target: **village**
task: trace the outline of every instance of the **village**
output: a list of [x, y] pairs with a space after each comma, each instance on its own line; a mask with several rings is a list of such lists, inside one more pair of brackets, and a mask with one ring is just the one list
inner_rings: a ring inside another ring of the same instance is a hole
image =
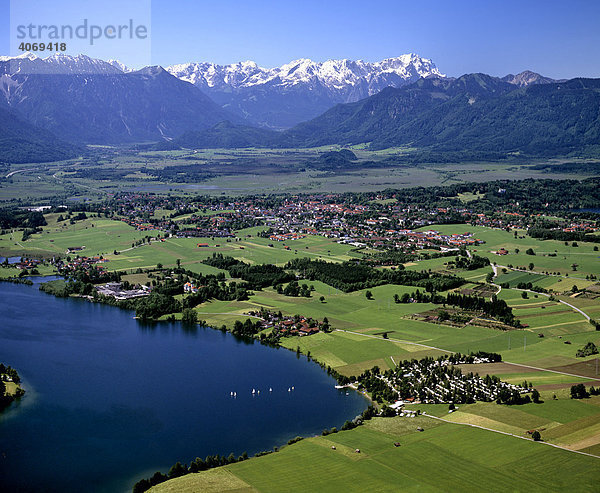
[[279, 313], [263, 309], [259, 311], [252, 310], [246, 313], [246, 315], [261, 319], [260, 326], [262, 330], [266, 330], [271, 329], [271, 333], [274, 337], [301, 336], [307, 336], [315, 334], [321, 331], [329, 331], [330, 329], [327, 319], [320, 322], [309, 317], [304, 317], [300, 315], [290, 316], [285, 316]]
[[499, 361], [492, 355], [463, 355], [457, 354], [436, 359], [427, 358], [399, 363], [395, 369], [381, 373], [378, 367], [366, 371], [346, 386], [370, 391], [375, 400], [393, 402], [389, 407], [402, 416], [414, 416], [416, 412], [404, 406], [414, 404], [450, 404], [450, 412], [452, 412], [455, 404], [471, 404], [478, 401], [517, 404], [531, 401], [527, 394], [533, 390], [525, 383], [521, 386], [501, 381], [498, 377], [488, 375], [484, 377], [471, 373], [464, 374], [458, 365], [465, 364], [484, 364]]
[[[343, 196], [330, 194], [288, 198], [268, 201], [263, 198], [250, 198], [222, 202], [215, 198], [201, 202], [187, 202], [183, 199], [168, 198], [140, 193], [117, 195], [103, 210], [106, 215], [118, 215], [123, 221], [141, 231], [159, 231], [166, 235], [180, 237], [233, 238], [237, 229], [260, 225], [268, 227], [261, 235], [273, 241], [281, 242], [298, 240], [310, 235], [318, 235], [360, 248], [390, 248], [412, 253], [425, 249], [450, 251], [483, 243], [468, 231], [468, 225], [508, 230], [526, 230], [543, 216], [539, 214], [530, 215], [510, 210], [479, 212], [468, 204], [455, 207], [425, 207], [394, 202], [358, 204], [346, 202]], [[578, 219], [557, 225], [557, 230], [567, 233], [580, 232], [588, 234], [599, 230], [595, 221]], [[434, 229], [424, 230], [427, 226], [449, 221], [465, 222], [465, 233], [444, 235]], [[157, 213], [166, 209], [174, 211], [167, 215]], [[156, 240], [162, 235], [157, 233]]]
[[[465, 375], [456, 365], [467, 362], [460, 360], [452, 364], [448, 359], [425, 359], [396, 367], [393, 375], [388, 377], [384, 375], [379, 376], [385, 383], [398, 392], [401, 397], [409, 394], [413, 400], [427, 404], [454, 403], [472, 403], [478, 401], [488, 402], [495, 401], [499, 398], [502, 391], [516, 392], [520, 394], [529, 392], [531, 390], [516, 385], [500, 381], [497, 377], [487, 375], [483, 378], [476, 374], [470, 373]], [[490, 363], [488, 358], [476, 358], [472, 364]]]

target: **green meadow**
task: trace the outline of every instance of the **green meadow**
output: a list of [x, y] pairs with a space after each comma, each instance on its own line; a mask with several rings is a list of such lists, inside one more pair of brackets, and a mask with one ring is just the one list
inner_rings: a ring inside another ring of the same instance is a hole
[[148, 233], [139, 231], [123, 222], [104, 218], [92, 217], [70, 225], [68, 221], [56, 222], [56, 215], [48, 215], [48, 226], [44, 227], [42, 233], [32, 235], [27, 241], [23, 242], [21, 232], [8, 233], [0, 236], [0, 251], [5, 255], [24, 255], [41, 256], [66, 255], [67, 249], [75, 247], [85, 247], [77, 254], [88, 256], [112, 254], [114, 250], [120, 250], [131, 248], [132, 243], [145, 237]]
[[[574, 488], [579, 491], [594, 491], [600, 479], [599, 459], [476, 428], [441, 422], [427, 417], [411, 418], [377, 418], [356, 429], [320, 437], [307, 438], [272, 454], [201, 473], [191, 474], [153, 487], [152, 492], [233, 491], [258, 491], [265, 492], [294, 491], [303, 492], [308, 490], [328, 492], [349, 491], [355, 492], [436, 491], [555, 491]], [[531, 415], [531, 422], [546, 422], [544, 418]], [[416, 432], [418, 425], [425, 431]]]
[[[424, 406], [420, 409], [453, 422], [446, 423], [429, 418], [377, 418], [356, 429], [322, 437], [310, 437], [270, 455], [173, 480], [154, 488], [159, 491], [306, 491], [308, 477], [313, 491], [434, 491], [456, 489], [468, 491], [535, 491], [564, 489], [576, 484], [581, 491], [593, 491], [600, 479], [599, 459], [468, 426], [475, 425], [525, 437], [526, 430], [539, 429], [545, 441], [600, 456], [600, 396], [578, 401], [569, 399], [569, 386], [579, 383], [600, 386], [600, 376], [594, 373], [595, 356], [577, 359], [575, 352], [589, 341], [600, 346], [600, 333], [571, 305], [600, 320], [600, 303], [593, 292], [597, 284], [584, 278], [588, 274], [600, 275], [600, 264], [591, 244], [581, 243], [576, 247], [559, 242], [519, 238], [505, 231], [462, 225], [428, 226], [445, 233], [471, 231], [486, 243], [471, 249], [499, 264], [495, 283], [509, 283], [498, 292], [525, 328], [505, 331], [470, 323], [452, 325], [426, 322], [416, 316], [442, 307], [428, 303], [394, 304], [394, 296], [416, 291], [416, 287], [389, 285], [370, 288], [372, 299], [367, 299], [365, 289], [346, 294], [320, 281], [300, 280], [314, 288], [309, 298], [286, 297], [270, 287], [253, 293], [247, 301], [210, 301], [194, 307], [199, 319], [218, 327], [246, 319], [248, 311], [263, 308], [323, 320], [326, 316], [334, 331], [303, 337], [282, 338], [281, 346], [299, 351], [345, 375], [356, 375], [376, 365], [382, 369], [393, 368], [400, 361], [458, 352], [485, 351], [502, 353], [504, 364], [481, 365], [468, 371], [495, 374], [505, 381], [519, 384], [525, 379], [540, 390], [544, 403], [510, 407], [487, 403], [466, 404], [449, 416], [447, 405]], [[57, 215], [48, 215], [44, 230], [23, 242], [21, 232], [0, 235], [0, 253], [4, 255], [65, 256], [68, 248], [85, 247], [75, 255], [102, 255], [110, 261], [103, 266], [109, 270], [126, 271], [129, 282], [147, 282], [147, 275], [136, 270], [175, 266], [179, 259], [183, 268], [202, 274], [228, 273], [201, 263], [216, 252], [253, 264], [270, 263], [282, 266], [292, 258], [303, 257], [339, 262], [361, 257], [362, 251], [318, 235], [281, 243], [257, 236], [262, 227], [238, 231], [235, 238], [169, 238], [133, 247], [133, 243], [159, 232], [138, 231], [122, 221], [93, 217], [71, 224], [57, 221]], [[492, 270], [490, 266], [472, 271], [450, 269], [447, 264], [452, 257], [408, 263], [405, 268], [451, 273], [468, 281], [461, 289], [478, 288]], [[541, 293], [524, 293], [515, 286], [525, 281], [559, 293], [553, 300]], [[17, 268], [1, 268], [0, 277], [18, 276]], [[533, 261], [534, 268], [525, 272], [510, 270], [507, 265], [526, 266]], [[591, 291], [573, 298], [573, 286]], [[510, 254], [500, 257], [492, 252], [503, 246]], [[42, 266], [41, 274], [51, 274], [50, 267]], [[488, 286], [487, 297], [499, 287]], [[533, 247], [536, 256], [523, 253]], [[168, 216], [172, 211], [162, 210], [158, 214]], [[417, 425], [426, 429], [417, 433]]]
[[[540, 240], [529, 237], [523, 232], [518, 232], [518, 237], [514, 237], [514, 232], [477, 226], [463, 225], [432, 225], [420, 229], [425, 230], [433, 229], [445, 234], [460, 233], [467, 231], [473, 233], [474, 237], [486, 242], [473, 248], [478, 255], [487, 256], [492, 262], [496, 262], [501, 266], [511, 265], [523, 267], [527, 270], [530, 263], [534, 264], [533, 273], [542, 272], [557, 273], [562, 276], [585, 280], [585, 274], [591, 274], [600, 275], [600, 253], [592, 249], [598, 244], [586, 242], [578, 242], [578, 246], [572, 246], [572, 242], [564, 242], [553, 240]], [[499, 256], [493, 253], [501, 248], [505, 248], [510, 254], [503, 256]], [[529, 255], [525, 253], [530, 247], [536, 255]], [[577, 265], [576, 270], [572, 268], [573, 263]]]

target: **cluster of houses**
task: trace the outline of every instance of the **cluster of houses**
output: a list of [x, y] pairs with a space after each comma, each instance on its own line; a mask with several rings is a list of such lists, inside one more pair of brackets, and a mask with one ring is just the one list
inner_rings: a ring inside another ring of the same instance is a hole
[[[434, 360], [429, 358], [415, 361], [397, 367], [391, 376], [383, 374], [376, 376], [392, 389], [398, 392], [402, 399], [397, 402], [396, 409], [402, 405], [416, 402], [436, 404], [445, 403], [460, 403], [480, 401], [490, 402], [496, 400], [504, 389], [521, 393], [528, 393], [529, 389], [516, 385], [501, 381], [496, 377], [487, 376], [483, 378], [476, 374], [463, 374], [461, 370], [454, 365], [462, 362], [452, 362], [448, 360]], [[474, 358], [472, 364], [491, 362], [486, 358]]]
[[110, 282], [103, 285], [94, 286], [98, 293], [105, 296], [112, 297], [118, 300], [124, 300], [147, 296], [150, 294], [150, 287], [144, 285], [128, 290], [123, 289], [120, 282]]
[[109, 205], [103, 206], [99, 211], [108, 214], [115, 214], [122, 218], [122, 221], [141, 231], [159, 230], [167, 232], [170, 221], [167, 219], [160, 219], [154, 217], [157, 210], [162, 209], [185, 212], [189, 207], [189, 204], [183, 199], [172, 196], [170, 197], [144, 193], [132, 193], [128, 192], [114, 195], [111, 200]]
[[273, 234], [269, 236], [269, 239], [275, 241], [283, 242], [284, 241], [291, 241], [305, 238], [306, 234], [299, 233], [295, 232], [286, 232], [288, 233]]
[[307, 318], [302, 316], [284, 316], [279, 313], [264, 311], [251, 311], [246, 314], [261, 319], [260, 325], [264, 329], [273, 329], [279, 335], [284, 336], [307, 336], [318, 333], [328, 327], [327, 322], [320, 322], [311, 318]]
[[438, 231], [432, 230], [421, 231], [403, 230], [399, 230], [398, 233], [405, 236], [411, 241], [417, 244], [418, 247], [426, 247], [429, 245], [438, 245], [440, 244], [457, 248], [481, 244], [483, 243], [483, 241], [473, 237], [473, 234], [469, 232], [454, 234], [443, 234]]
[[[451, 249], [475, 245], [482, 242], [468, 233], [445, 235], [433, 230], [427, 231], [417, 229], [440, 222], [445, 216], [460, 217], [469, 224], [502, 229], [528, 229], [535, 217], [509, 210], [486, 213], [478, 213], [467, 206], [428, 208], [394, 202], [375, 204], [354, 204], [345, 202], [342, 196], [331, 194], [317, 194], [307, 198], [293, 197], [274, 203], [252, 198], [220, 203], [209, 202], [190, 204], [181, 199], [170, 199], [142, 194], [125, 194], [115, 199], [117, 213], [124, 217], [124, 221], [140, 230], [158, 229], [180, 237], [233, 237], [236, 229], [261, 224], [269, 227], [272, 241], [285, 241], [299, 239], [309, 235], [318, 235], [334, 239], [357, 247], [394, 248], [412, 252], [426, 248]], [[564, 226], [564, 231], [594, 231], [598, 229], [594, 223], [578, 220], [578, 222]], [[163, 218], [154, 217], [156, 209], [171, 209], [182, 217]], [[210, 215], [190, 213], [199, 209], [203, 211], [212, 211]]]
[[197, 293], [200, 288], [205, 287], [203, 286], [198, 286], [193, 283], [188, 281], [184, 284], [183, 288], [185, 293]]
[[122, 221], [140, 231], [151, 231], [162, 230], [165, 226], [162, 224], [153, 224], [148, 222], [144, 222], [139, 220], [135, 218], [123, 218]]
[[69, 260], [57, 258], [54, 258], [52, 262], [60, 271], [74, 271], [82, 268], [84, 269], [88, 269], [94, 266], [98, 272], [104, 271], [104, 267], [99, 265], [110, 261], [102, 256], [94, 256], [90, 257], [84, 256], [77, 256]]
[[563, 232], [578, 232], [591, 233], [599, 230], [598, 228], [591, 224], [582, 222], [578, 222], [576, 223], [572, 223], [568, 226], [562, 229]]
[[190, 228], [183, 230], [179, 230], [174, 235], [180, 238], [207, 237], [219, 237], [223, 238], [230, 237], [234, 237], [235, 235], [231, 230], [227, 229], [209, 228], [205, 228], [198, 227], [194, 228]]
[[23, 257], [18, 262], [11, 264], [11, 267], [15, 267], [22, 270], [36, 268], [41, 262], [41, 260], [37, 259], [32, 259]]
[[463, 247], [477, 245], [485, 242], [474, 237], [472, 233], [468, 232], [456, 234], [443, 234], [438, 231], [432, 230], [427, 230], [419, 231], [401, 228], [403, 229], [387, 229], [376, 234], [371, 232], [363, 236], [347, 236], [340, 238], [339, 242], [348, 244], [359, 247], [364, 246], [371, 246], [377, 248], [386, 247], [399, 248], [412, 251], [433, 248], [443, 251], [457, 250]]

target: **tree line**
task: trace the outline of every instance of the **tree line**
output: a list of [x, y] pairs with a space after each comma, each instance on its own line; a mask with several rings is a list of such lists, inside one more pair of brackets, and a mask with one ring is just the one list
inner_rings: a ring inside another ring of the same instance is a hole
[[596, 243], [600, 243], [600, 236], [589, 234], [582, 232], [566, 232], [559, 229], [552, 229], [536, 227], [528, 229], [528, 234], [530, 237], [544, 240], [549, 240], [547, 239], [562, 241], [580, 241]]
[[287, 272], [282, 268], [272, 264], [259, 264], [251, 265], [229, 256], [225, 256], [219, 253], [213, 253], [213, 256], [203, 261], [205, 264], [228, 271], [231, 277], [240, 278], [248, 282], [250, 289], [259, 289], [291, 281], [295, 279], [294, 275]]
[[245, 451], [242, 455], [236, 458], [232, 452], [229, 456], [222, 456], [218, 454], [214, 455], [209, 455], [204, 459], [198, 457], [191, 462], [189, 466], [178, 461], [177, 463], [172, 466], [167, 475], [158, 471], [148, 479], [144, 478], [137, 482], [133, 487], [133, 493], [143, 493], [151, 488], [168, 480], [183, 476], [191, 473], [195, 473], [222, 466], [246, 460], [249, 458]]
[[458, 277], [420, 271], [392, 270], [379, 270], [360, 262], [350, 261], [339, 263], [328, 262], [321, 260], [313, 260], [306, 258], [298, 258], [290, 261], [286, 264], [286, 268], [298, 271], [302, 277], [312, 281], [318, 280], [344, 292], [350, 292], [386, 284], [412, 285], [422, 287], [431, 292], [448, 290], [464, 284], [464, 280]]

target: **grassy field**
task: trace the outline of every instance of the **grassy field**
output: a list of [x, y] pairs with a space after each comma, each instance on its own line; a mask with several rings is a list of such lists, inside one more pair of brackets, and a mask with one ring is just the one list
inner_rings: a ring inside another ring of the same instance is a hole
[[[526, 330], [504, 332], [468, 324], [462, 327], [428, 323], [410, 318], [413, 313], [424, 312], [436, 308], [430, 304], [397, 304], [393, 302], [394, 295], [414, 292], [414, 287], [389, 285], [372, 288], [373, 300], [367, 300], [364, 290], [346, 294], [316, 280], [311, 298], [296, 298], [279, 295], [271, 288], [258, 291], [246, 302], [208, 302], [196, 307], [199, 317], [214, 325], [231, 324], [249, 310], [263, 307], [292, 315], [299, 314], [321, 320], [326, 316], [334, 328], [357, 333], [337, 332], [304, 338], [287, 338], [282, 341], [285, 346], [310, 352], [315, 358], [345, 374], [355, 374], [376, 364], [387, 368], [400, 360], [448, 351], [468, 352], [478, 350], [501, 352], [506, 360], [547, 368], [579, 364], [574, 352], [589, 340], [599, 342], [592, 327], [581, 314], [567, 306], [534, 293], [523, 299], [519, 290], [503, 289], [498, 296], [512, 307], [516, 317], [528, 326]], [[249, 263], [275, 263], [281, 265], [298, 256], [339, 261], [350, 259], [359, 254], [350, 247], [319, 236], [312, 236], [284, 243], [258, 237], [261, 228], [251, 228], [237, 232], [237, 238], [228, 242], [225, 238], [207, 239], [173, 238], [131, 249], [131, 244], [149, 234], [134, 229], [123, 222], [94, 217], [70, 225], [67, 221], [57, 222], [57, 215], [47, 215], [48, 226], [25, 242], [11, 233], [0, 236], [0, 253], [64, 254], [69, 247], [85, 247], [79, 254], [86, 255], [102, 254], [110, 261], [103, 266], [110, 270], [126, 270], [133, 273], [139, 268], [154, 268], [159, 262], [167, 267], [175, 265], [178, 258], [184, 268], [206, 274], [221, 272], [201, 262], [216, 252], [232, 256]], [[551, 244], [530, 239], [516, 239], [506, 231], [469, 227], [477, 237], [487, 242], [477, 248], [479, 254], [489, 254], [492, 259], [499, 259], [491, 251], [510, 242], [518, 242], [522, 251], [530, 244]], [[518, 272], [504, 274], [511, 285], [521, 282], [549, 283], [570, 283], [573, 279]], [[593, 316], [600, 315], [600, 304], [593, 299], [565, 297], [568, 301]], [[417, 262], [407, 268], [447, 271], [446, 258]], [[487, 267], [473, 271], [452, 271], [470, 282], [481, 282], [491, 270]], [[465, 225], [444, 225], [437, 228], [449, 233], [465, 230]], [[16, 269], [2, 269], [2, 275], [16, 275]], [[561, 246], [563, 250], [586, 251], [583, 245], [577, 248]], [[144, 280], [131, 277], [129, 282], [139, 282]], [[200, 241], [209, 246], [198, 247]], [[382, 339], [384, 332], [390, 339]], [[324, 295], [325, 303], [318, 300]]]
[[[545, 445], [480, 429], [441, 422], [425, 417], [411, 419], [405, 418], [377, 418], [354, 430], [321, 437], [308, 438], [273, 454], [202, 473], [188, 475], [152, 488], [152, 492], [189, 491], [259, 491], [263, 492], [292, 491], [357, 491], [479, 491], [491, 489], [495, 491], [555, 491], [563, 489], [574, 489], [578, 491], [594, 491], [600, 478], [599, 459], [549, 447]], [[544, 418], [532, 416], [532, 422], [544, 422]], [[423, 427], [424, 432], [416, 432], [417, 425]]]
[[[299, 314], [321, 320], [326, 316], [335, 331], [304, 337], [282, 338], [281, 345], [302, 352], [346, 375], [356, 375], [376, 365], [383, 369], [394, 368], [397, 362], [455, 352], [488, 351], [501, 353], [505, 362], [514, 364], [475, 365], [464, 370], [498, 375], [502, 380], [519, 384], [526, 379], [541, 391], [544, 403], [510, 407], [487, 403], [460, 406], [458, 411], [448, 416], [446, 406], [423, 406], [423, 410], [455, 422], [446, 424], [426, 417], [415, 419], [376, 419], [353, 431], [306, 439], [275, 454], [186, 477], [158, 486], [155, 491], [305, 491], [307, 475], [314, 490], [384, 491], [411, 490], [437, 491], [452, 488], [476, 491], [494, 485], [494, 490], [559, 489], [576, 483], [588, 491], [598, 478], [597, 459], [463, 425], [472, 424], [522, 436], [526, 430], [540, 429], [544, 440], [575, 450], [600, 453], [600, 397], [577, 402], [569, 399], [568, 388], [577, 383], [600, 386], [594, 363], [596, 357], [576, 358], [575, 351], [590, 341], [600, 346], [600, 335], [581, 313], [559, 301], [566, 301], [593, 317], [600, 318], [600, 304], [593, 294], [571, 298], [573, 282], [581, 289], [595, 287], [581, 276], [600, 273], [600, 266], [593, 259], [590, 245], [566, 246], [559, 242], [542, 242], [503, 231], [459, 225], [446, 225], [433, 228], [448, 233], [471, 231], [486, 243], [473, 249], [500, 264], [526, 265], [530, 261], [536, 265], [532, 272], [502, 271], [496, 280], [511, 286], [500, 290], [498, 297], [506, 301], [526, 329], [504, 331], [469, 323], [458, 326], [430, 323], [412, 317], [439, 307], [428, 303], [395, 304], [393, 296], [416, 291], [416, 287], [387, 285], [371, 288], [373, 299], [367, 299], [365, 289], [345, 294], [319, 281], [302, 281], [314, 287], [310, 298], [285, 297], [269, 287], [255, 293], [246, 301], [210, 301], [195, 307], [198, 317], [217, 327], [246, 317], [245, 312], [263, 307], [290, 315]], [[203, 274], [225, 272], [201, 263], [215, 252], [251, 263], [274, 263], [281, 265], [298, 256], [341, 262], [361, 255], [353, 248], [316, 235], [281, 243], [258, 237], [261, 227], [238, 231], [236, 239], [172, 238], [133, 248], [131, 244], [153, 233], [138, 231], [123, 222], [94, 217], [73, 224], [57, 221], [57, 215], [49, 215], [43, 231], [23, 242], [20, 233], [0, 235], [0, 252], [6, 255], [64, 255], [69, 247], [85, 247], [79, 255], [103, 255], [110, 261], [103, 266], [110, 270], [128, 270], [125, 279], [132, 283], [147, 282], [147, 274], [136, 273], [137, 268], [171, 267], [180, 259], [182, 267]], [[474, 288], [484, 281], [491, 267], [470, 271], [449, 269], [447, 257], [408, 264], [407, 269], [453, 273], [469, 282], [463, 288]], [[526, 299], [515, 286], [524, 281], [562, 293], [553, 301], [543, 294], [528, 293]], [[0, 277], [19, 275], [16, 268], [1, 268]], [[502, 246], [512, 252], [503, 258], [491, 253]], [[545, 269], [558, 275], [548, 275], [537, 271], [538, 262]], [[536, 256], [522, 253], [528, 248], [534, 248]], [[50, 267], [41, 266], [41, 274], [51, 273]], [[414, 432], [418, 424], [426, 428], [424, 433]], [[578, 263], [577, 272], [569, 269], [572, 262]], [[168, 216], [172, 211], [162, 210], [158, 214]], [[556, 257], [544, 255], [556, 249]]]
[[[522, 300], [518, 291], [504, 290], [500, 293], [515, 310], [516, 315], [531, 326], [525, 330], [499, 331], [494, 329], [470, 325], [455, 327], [409, 319], [412, 312], [429, 310], [435, 306], [430, 304], [394, 304], [392, 295], [415, 291], [411, 286], [381, 286], [371, 289], [374, 299], [366, 300], [365, 290], [344, 294], [320, 282], [311, 282], [315, 289], [311, 298], [292, 298], [277, 294], [271, 287], [258, 292], [247, 301], [208, 302], [196, 307], [199, 318], [218, 326], [231, 323], [250, 310], [261, 307], [291, 315], [300, 314], [321, 320], [326, 316], [331, 325], [340, 330], [327, 334], [319, 334], [308, 337], [290, 337], [282, 339], [281, 344], [291, 349], [299, 347], [305, 353], [309, 351], [313, 357], [347, 375], [356, 374], [376, 364], [386, 369], [398, 361], [453, 351], [466, 353], [478, 350], [500, 352], [506, 360], [547, 369], [578, 364], [580, 360], [575, 357], [576, 350], [590, 340], [600, 344], [600, 336], [580, 314], [561, 304], [544, 299]], [[570, 385], [585, 380], [573, 376], [552, 377], [547, 376], [538, 383]], [[318, 301], [321, 295], [325, 297], [325, 302]], [[389, 337], [383, 340], [384, 332]]]
[[42, 233], [32, 235], [27, 241], [23, 242], [21, 232], [8, 233], [0, 236], [0, 250], [3, 256], [20, 255], [44, 256], [65, 255], [68, 248], [79, 247], [86, 247], [78, 254], [89, 256], [102, 254], [106, 256], [114, 251], [130, 248], [132, 243], [146, 236], [149, 233], [139, 231], [123, 222], [109, 219], [93, 217], [75, 223], [71, 226], [67, 221], [56, 223], [56, 214], [48, 216], [48, 226], [44, 227]]
[[[547, 174], [531, 166], [501, 162], [479, 162], [411, 165], [340, 169], [332, 173], [305, 166], [323, 152], [341, 149], [333, 145], [307, 149], [202, 149], [198, 150], [121, 152], [116, 148], [106, 146], [102, 155], [98, 155], [93, 165], [117, 174], [114, 179], [104, 172], [100, 178], [78, 176], [77, 172], [89, 168], [90, 162], [80, 159], [39, 164], [35, 163], [12, 165], [7, 171], [8, 178], [0, 184], [0, 201], [19, 199], [28, 200], [41, 200], [51, 197], [62, 196], [71, 200], [94, 200], [119, 191], [143, 191], [184, 195], [192, 193], [240, 195], [250, 193], [283, 193], [367, 191], [418, 186], [445, 185], [464, 182], [481, 182], [499, 179], [552, 178], [559, 179], [583, 177], [576, 174]], [[202, 173], [193, 181], [186, 178], [160, 181], [152, 172], [175, 166], [195, 168], [202, 166]], [[362, 146], [353, 146], [359, 160], [375, 161], [392, 156], [405, 154], [411, 148], [399, 148], [371, 151]], [[479, 199], [479, 195], [466, 192], [458, 197], [466, 203]], [[530, 165], [542, 164], [547, 161], [541, 160]]]
[[[452, 225], [437, 225], [421, 229], [425, 230], [432, 229], [447, 234], [468, 231], [473, 233], [476, 238], [486, 242], [474, 248], [478, 255], [487, 256], [491, 261], [503, 266], [510, 264], [524, 267], [526, 271], [530, 262], [534, 264], [533, 272], [542, 272], [557, 273], [570, 279], [585, 280], [586, 274], [600, 275], [600, 253], [593, 250], [595, 244], [587, 242], [578, 242], [578, 247], [573, 247], [571, 242], [566, 246], [564, 242], [552, 240], [540, 240], [528, 237], [521, 231], [516, 239], [513, 233], [498, 229], [494, 229], [478, 226]], [[501, 248], [505, 248], [510, 254], [503, 256], [499, 256], [493, 253]], [[536, 255], [528, 255], [524, 253], [530, 248], [534, 251]], [[577, 264], [577, 271], [572, 271], [572, 264]]]

